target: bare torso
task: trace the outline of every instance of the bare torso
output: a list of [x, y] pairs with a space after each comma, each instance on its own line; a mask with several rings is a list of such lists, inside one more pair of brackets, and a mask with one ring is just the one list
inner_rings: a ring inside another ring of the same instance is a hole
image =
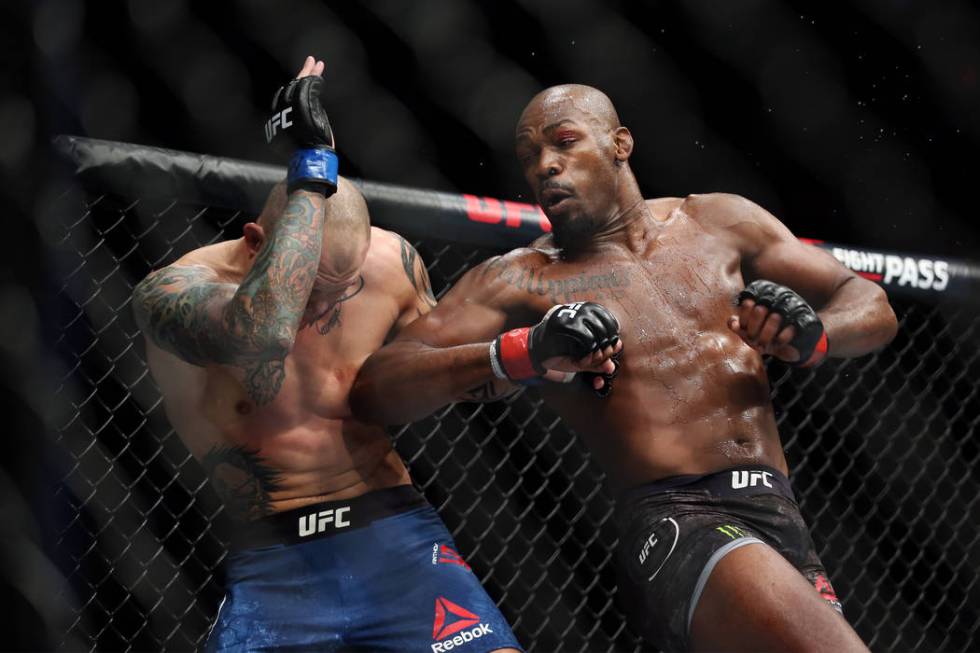
[[678, 474], [705, 473], [743, 463], [765, 464], [787, 472], [769, 396], [768, 380], [761, 356], [726, 327], [737, 294], [744, 286], [737, 247], [720, 230], [703, 227], [691, 202], [673, 198], [646, 202], [656, 219], [638, 252], [615, 246], [569, 261], [560, 260], [555, 249], [523, 254], [519, 260], [505, 258], [487, 271], [516, 289], [509, 312], [518, 322], [537, 319], [556, 303], [594, 301], [603, 304], [619, 318], [624, 346], [622, 365], [612, 393], [604, 399], [597, 396], [583, 383], [543, 385], [542, 394], [548, 404], [584, 438], [616, 490]]
[[[397, 325], [415, 316], [414, 293], [402, 264], [398, 237], [374, 228], [370, 248], [358, 282], [313, 324], [302, 327], [285, 362], [285, 378], [273, 401], [260, 406], [251, 400], [244, 387], [248, 370], [224, 365], [194, 366], [146, 341], [148, 358], [154, 376], [162, 392], [168, 418], [192, 454], [201, 461], [233, 517], [252, 518], [325, 500], [345, 499], [376, 489], [410, 483], [409, 476], [384, 429], [352, 418], [348, 403], [349, 391], [360, 365], [371, 353], [381, 347]], [[224, 264], [234, 241], [195, 250], [178, 263], [206, 266], [226, 275]], [[231, 276], [226, 281], [240, 282]]]

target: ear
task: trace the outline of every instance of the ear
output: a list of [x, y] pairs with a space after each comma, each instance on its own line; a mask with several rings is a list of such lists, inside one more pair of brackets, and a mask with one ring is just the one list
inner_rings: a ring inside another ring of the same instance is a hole
[[614, 131], [613, 138], [615, 149], [615, 159], [618, 166], [626, 162], [632, 154], [634, 141], [630, 132], [626, 127], [619, 127]]
[[250, 255], [254, 257], [264, 242], [265, 238], [264, 230], [262, 226], [254, 222], [249, 222], [244, 225], [243, 230], [244, 239]]

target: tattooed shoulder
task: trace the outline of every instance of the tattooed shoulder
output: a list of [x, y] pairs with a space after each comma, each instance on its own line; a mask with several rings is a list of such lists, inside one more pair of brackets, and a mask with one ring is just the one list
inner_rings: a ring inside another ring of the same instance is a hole
[[220, 343], [211, 338], [210, 308], [213, 303], [229, 296], [234, 292], [234, 288], [216, 281], [216, 274], [206, 266], [169, 266], [152, 272], [135, 286], [133, 293], [133, 309], [137, 323], [143, 332], [159, 346], [178, 355], [192, 364], [202, 364], [220, 356]]
[[431, 289], [431, 284], [427, 270], [415, 247], [400, 235], [394, 234], [399, 242], [402, 267], [417, 297], [430, 308], [436, 306], [436, 301]]

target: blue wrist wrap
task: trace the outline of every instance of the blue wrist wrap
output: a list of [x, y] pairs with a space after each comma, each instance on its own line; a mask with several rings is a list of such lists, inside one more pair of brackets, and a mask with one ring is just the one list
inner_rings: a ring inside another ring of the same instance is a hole
[[303, 184], [315, 184], [323, 187], [325, 194], [329, 196], [336, 191], [338, 176], [338, 158], [334, 150], [323, 148], [298, 149], [289, 162], [287, 177], [287, 186], [290, 191]]

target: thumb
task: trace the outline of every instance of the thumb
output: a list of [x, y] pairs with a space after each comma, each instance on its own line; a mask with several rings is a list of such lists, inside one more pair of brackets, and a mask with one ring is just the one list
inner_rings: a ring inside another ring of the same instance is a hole
[[553, 369], [548, 369], [542, 377], [543, 378], [548, 381], [559, 383], [569, 383], [575, 378], [576, 374], [575, 372], [564, 372]]

